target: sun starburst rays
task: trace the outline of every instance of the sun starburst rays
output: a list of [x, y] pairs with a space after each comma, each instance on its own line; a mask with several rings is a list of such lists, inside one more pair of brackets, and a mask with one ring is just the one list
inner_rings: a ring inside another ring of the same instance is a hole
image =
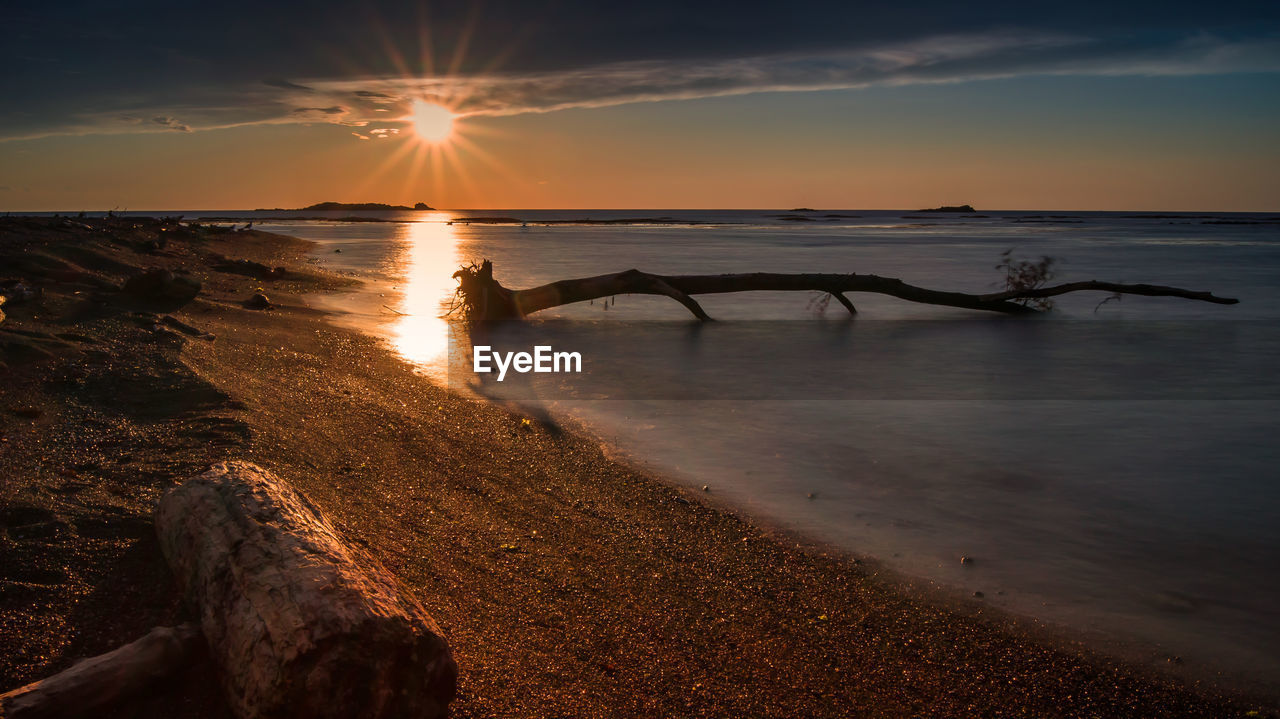
[[[482, 189], [477, 186], [477, 175], [494, 175], [508, 181], [518, 181], [511, 169], [476, 142], [477, 135], [493, 134], [493, 129], [477, 127], [460, 108], [466, 106], [470, 98], [464, 74], [467, 70], [470, 33], [480, 18], [474, 14], [464, 32], [454, 40], [451, 56], [446, 60], [438, 57], [426, 13], [423, 8], [416, 52], [406, 52], [391, 41], [391, 34], [382, 26], [384, 60], [402, 80], [417, 87], [418, 91], [408, 97], [394, 93], [385, 100], [368, 92], [391, 109], [400, 109], [401, 115], [387, 118], [386, 122], [400, 125], [399, 131], [377, 133], [378, 142], [369, 144], [385, 155], [357, 186], [359, 192], [384, 191], [402, 179], [401, 193], [405, 196], [439, 197], [452, 185], [462, 192], [449, 194], [476, 198]], [[502, 62], [502, 55], [481, 63], [486, 72], [493, 72]]]

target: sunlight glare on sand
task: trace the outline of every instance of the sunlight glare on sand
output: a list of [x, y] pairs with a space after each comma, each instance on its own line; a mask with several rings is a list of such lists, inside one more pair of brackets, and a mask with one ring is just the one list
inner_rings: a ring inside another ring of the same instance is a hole
[[447, 224], [448, 216], [438, 213], [424, 217], [422, 221], [404, 224], [405, 234], [400, 239], [401, 249], [397, 261], [405, 278], [400, 303], [394, 310], [401, 313], [392, 330], [392, 343], [399, 354], [412, 363], [423, 368], [442, 366], [448, 342], [448, 324], [442, 316], [445, 309], [441, 301], [452, 295], [456, 284], [451, 274], [460, 266], [458, 250], [459, 243], [453, 227]]

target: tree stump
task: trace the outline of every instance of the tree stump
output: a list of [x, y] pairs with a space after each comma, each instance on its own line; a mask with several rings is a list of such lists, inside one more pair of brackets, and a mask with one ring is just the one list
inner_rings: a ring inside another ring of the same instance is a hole
[[271, 473], [249, 463], [227, 461], [171, 490], [161, 501], [155, 519], [161, 547], [198, 619], [234, 712], [242, 719], [280, 717], [444, 717], [455, 692], [457, 668], [439, 629], [427, 612], [371, 555], [345, 545], [317, 508]]

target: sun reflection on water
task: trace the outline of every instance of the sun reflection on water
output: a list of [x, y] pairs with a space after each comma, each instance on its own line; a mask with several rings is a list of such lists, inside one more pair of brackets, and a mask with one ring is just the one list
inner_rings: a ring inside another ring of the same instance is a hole
[[460, 266], [459, 240], [445, 213], [423, 216], [422, 221], [404, 224], [405, 234], [400, 238], [401, 250], [394, 260], [403, 278], [398, 306], [391, 308], [399, 314], [390, 332], [392, 345], [402, 357], [432, 375], [443, 374], [446, 370], [445, 357], [448, 345], [448, 324], [443, 315], [456, 286], [451, 274]]

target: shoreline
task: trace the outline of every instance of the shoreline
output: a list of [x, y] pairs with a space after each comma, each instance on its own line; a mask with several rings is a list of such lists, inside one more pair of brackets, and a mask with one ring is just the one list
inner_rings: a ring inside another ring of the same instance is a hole
[[1193, 685], [1202, 685], [1211, 691], [1257, 703], [1273, 713], [1280, 712], [1280, 687], [1264, 678], [1262, 672], [1246, 676], [1217, 669], [1212, 665], [1184, 660], [1155, 640], [1135, 634], [1119, 634], [1103, 628], [1082, 628], [1066, 622], [1034, 615], [1033, 609], [1002, 604], [989, 591], [973, 593], [970, 589], [897, 566], [893, 558], [841, 546], [833, 541], [823, 540], [754, 509], [741, 506], [721, 494], [698, 492], [701, 481], [693, 474], [676, 475], [651, 466], [648, 459], [596, 434], [587, 423], [573, 416], [552, 418], [570, 431], [597, 441], [608, 459], [632, 467], [653, 481], [674, 489], [684, 496], [757, 529], [771, 541], [859, 567], [886, 588], [1003, 631], [1067, 652], [1092, 655], [1153, 677]]
[[[36, 254], [60, 257], [67, 267], [26, 263], [47, 289], [41, 309], [5, 306], [3, 362], [20, 383], [6, 383], [3, 399], [4, 553], [8, 570], [0, 597], [4, 690], [65, 667], [74, 656], [98, 653], [183, 614], [150, 531], [149, 505], [167, 487], [216, 459], [242, 457], [270, 467], [316, 501], [348, 538], [378, 553], [440, 621], [462, 670], [454, 716], [664, 714], [705, 716], [972, 714], [1215, 716], [1275, 710], [1275, 706], [1125, 665], [1016, 627], [994, 610], [968, 616], [934, 597], [913, 596], [871, 564], [791, 538], [608, 455], [601, 443], [572, 429], [563, 433], [500, 408], [451, 394], [415, 373], [374, 338], [329, 324], [322, 312], [298, 303], [303, 293], [336, 289], [345, 281], [302, 263], [306, 242], [267, 233], [176, 234], [163, 248], [150, 250], [150, 224], [133, 217], [92, 223], [93, 233], [14, 218], [0, 223], [0, 259], [8, 258], [19, 234], [46, 242]], [[185, 269], [204, 286], [192, 303], [162, 312], [122, 300], [105, 287], [149, 264]], [[218, 716], [219, 699], [197, 673], [189, 682], [146, 700], [167, 716]], [[210, 268], [211, 253], [291, 268], [287, 278], [269, 281]], [[171, 317], [216, 339], [154, 328], [139, 314]], [[264, 312], [238, 305], [260, 287], [278, 308]], [[76, 293], [105, 298], [89, 308]]]
[[[1006, 613], [1027, 630], [1064, 646], [1085, 647], [1155, 674], [1194, 679], [1246, 694], [1276, 696], [1274, 652], [1234, 641], [1238, 634], [1198, 635], [1205, 623], [1189, 615], [1204, 611], [1206, 601], [1228, 602], [1237, 594], [1224, 583], [1207, 597], [1150, 592], [1128, 606], [1117, 603], [1102, 611], [1078, 598], [1089, 589], [1061, 578], [1054, 587], [1019, 584], [999, 552], [958, 542], [947, 544], [947, 554], [922, 552], [920, 546], [882, 541], [893, 537], [850, 538], [863, 524], [857, 497], [841, 497], [811, 484], [804, 473], [791, 472], [783, 489], [751, 480], [760, 468], [725, 450], [727, 445], [751, 454], [749, 442], [717, 444], [717, 436], [742, 431], [730, 424], [698, 439], [671, 431], [671, 423], [688, 431], [716, 410], [679, 402], [659, 401], [670, 409], [629, 408], [629, 402], [601, 402], [590, 408], [549, 398], [547, 403], [489, 397], [490, 402], [511, 411], [552, 419], [606, 446], [606, 455], [670, 486], [691, 490], [700, 501], [732, 512], [750, 524], [771, 530], [781, 541], [815, 546], [862, 560], [881, 560], [880, 579], [894, 572], [897, 584], [966, 613]], [[321, 234], [312, 256], [320, 266], [366, 280], [366, 284], [336, 295], [307, 295], [307, 301], [332, 312], [330, 321], [384, 340], [392, 351], [442, 386], [470, 397], [479, 396], [461, 382], [449, 387], [447, 370], [405, 342], [406, 332], [420, 325], [414, 320], [372, 312], [369, 307], [402, 308], [404, 276], [387, 277], [384, 270], [360, 270], [370, 262], [362, 254], [355, 264], [345, 261], [357, 255], [329, 252], [338, 243]], [[952, 465], [966, 479], [979, 476], [974, 463], [987, 460], [986, 452], [972, 452], [968, 464]], [[786, 427], [756, 434], [761, 445], [797, 436]], [[769, 416], [768, 402], [727, 410], [745, 416]], [[1266, 616], [1246, 626], [1250, 636], [1267, 636]], [[820, 490], [821, 501], [804, 501], [805, 488]], [[1050, 472], [1034, 474], [1046, 484], [1053, 482]], [[962, 566], [959, 557], [976, 555], [976, 562]], [[828, 508], [833, 504], [848, 509], [844, 517]], [[847, 444], [858, 446], [867, 441], [865, 434]], [[1189, 576], [1206, 576], [1206, 569], [1192, 569]], [[875, 485], [861, 480], [864, 491], [875, 491]], [[833, 523], [847, 521], [854, 529], [847, 530]], [[666, 442], [644, 437], [659, 432]], [[711, 485], [710, 494], [698, 491], [705, 483]], [[403, 250], [388, 249], [387, 258]], [[769, 474], [786, 468], [770, 467]]]

